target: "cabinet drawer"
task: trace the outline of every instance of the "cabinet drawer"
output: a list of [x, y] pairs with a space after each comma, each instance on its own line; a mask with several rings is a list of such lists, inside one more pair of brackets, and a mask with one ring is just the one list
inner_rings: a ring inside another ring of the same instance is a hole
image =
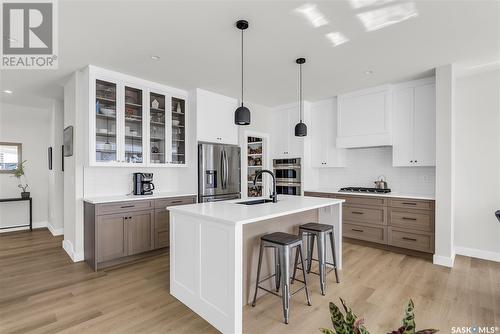
[[434, 253], [434, 235], [431, 233], [412, 230], [406, 230], [400, 229], [393, 227], [389, 227], [388, 236], [388, 241], [389, 245], [404, 248], [425, 252], [430, 253]]
[[387, 243], [387, 228], [382, 226], [378, 227], [346, 223], [343, 223], [342, 227], [343, 229], [343, 236], [350, 238], [385, 244]]
[[130, 211], [145, 210], [150, 209], [154, 207], [153, 201], [146, 200], [144, 201], [130, 201], [114, 203], [102, 204], [97, 205], [97, 215], [109, 214], [126, 212]]
[[392, 207], [403, 208], [413, 209], [432, 210], [434, 209], [434, 201], [418, 200], [408, 199], [404, 199], [392, 198], [390, 201], [390, 206]]
[[343, 206], [343, 218], [345, 221], [371, 224], [382, 225], [387, 225], [386, 212], [386, 208], [365, 207], [351, 206]]
[[193, 196], [187, 196], [183, 197], [178, 197], [159, 199], [155, 200], [155, 208], [158, 209], [164, 209], [169, 206], [183, 205], [187, 204], [191, 204], [195, 203], [195, 197]]
[[345, 201], [344, 205], [361, 205], [382, 206], [387, 206], [387, 198], [376, 197], [368, 196], [352, 196], [346, 195], [332, 194], [331, 197], [341, 199], [345, 199]]
[[395, 227], [406, 228], [430, 232], [434, 231], [434, 213], [425, 211], [417, 210], [413, 210], [391, 209], [390, 214], [390, 225]]
[[169, 230], [167, 229], [168, 230], [158, 231], [155, 234], [155, 249], [161, 248], [169, 246]]

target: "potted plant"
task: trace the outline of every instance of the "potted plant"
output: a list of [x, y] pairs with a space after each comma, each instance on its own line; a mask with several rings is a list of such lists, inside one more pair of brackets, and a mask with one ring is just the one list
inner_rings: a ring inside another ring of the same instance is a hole
[[[368, 330], [364, 327], [364, 320], [359, 318], [345, 303], [340, 297], [340, 299], [345, 312], [345, 316], [341, 311], [334, 303], [330, 302], [329, 305], [331, 320], [334, 328], [333, 330], [324, 328], [320, 328], [320, 331], [324, 334], [369, 334]], [[432, 329], [416, 330], [414, 311], [414, 302], [410, 299], [406, 307], [404, 317], [402, 321], [402, 326], [397, 329], [387, 334], [433, 334], [439, 331], [436, 329]]]
[[14, 175], [12, 175], [18, 179], [18, 187], [22, 189], [21, 196], [21, 198], [25, 199], [30, 197], [30, 192], [27, 191], [27, 190], [29, 186], [26, 182], [26, 177], [24, 171], [24, 167], [27, 161], [25, 160], [21, 162], [19, 162], [17, 167], [14, 171]]

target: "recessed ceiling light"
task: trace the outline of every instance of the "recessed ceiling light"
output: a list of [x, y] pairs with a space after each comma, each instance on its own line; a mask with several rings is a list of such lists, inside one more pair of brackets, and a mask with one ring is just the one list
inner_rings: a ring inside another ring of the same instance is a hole
[[372, 70], [367, 70], [364, 72], [366, 75], [370, 75], [374, 73], [374, 71]]
[[378, 6], [391, 2], [395, 1], [393, 0], [349, 0], [350, 4], [353, 9], [358, 9], [370, 6]]
[[317, 28], [322, 26], [328, 24], [328, 22], [323, 14], [317, 9], [317, 5], [315, 4], [307, 3], [303, 5], [294, 9], [295, 12], [304, 16], [310, 23], [313, 27]]
[[340, 32], [331, 32], [325, 35], [334, 45], [334, 46], [338, 46], [345, 43], [349, 41], [349, 39], [344, 35]]
[[12, 94], [14, 92], [10, 90], [5, 89], [7, 90], [3, 90], [4, 93], [8, 94]]
[[160, 56], [156, 55], [152, 55], [151, 58], [153, 60], [159, 60], [160, 58]]
[[381, 8], [357, 14], [357, 16], [365, 27], [366, 31], [372, 31], [380, 29], [388, 26], [394, 24], [404, 21], [410, 18], [418, 16], [418, 12], [413, 2], [409, 2], [407, 3], [403, 3], [396, 5]]

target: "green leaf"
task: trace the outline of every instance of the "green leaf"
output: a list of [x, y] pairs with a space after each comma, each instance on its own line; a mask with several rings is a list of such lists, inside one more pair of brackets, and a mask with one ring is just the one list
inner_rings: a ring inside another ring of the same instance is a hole
[[425, 330], [420, 330], [415, 333], [417, 334], [433, 334], [438, 332], [440, 330], [436, 329], [423, 329]]
[[405, 316], [402, 322], [403, 324], [404, 329], [403, 334], [415, 334], [415, 330], [416, 326], [415, 325], [414, 308], [414, 304], [412, 300], [410, 299], [406, 308], [405, 312]]
[[341, 298], [340, 299], [342, 304], [344, 308], [346, 313], [345, 320], [346, 330], [348, 334], [355, 334], [354, 330], [355, 328], [354, 324], [357, 318], [357, 315], [353, 313], [351, 308], [346, 305], [345, 301]]
[[340, 310], [334, 303], [330, 302], [329, 305], [332, 323], [335, 330], [337, 334], [349, 334], [347, 333], [345, 324], [344, 317]]
[[319, 329], [321, 333], [326, 334], [334, 334], [336, 333], [332, 330], [324, 328], [321, 328]]

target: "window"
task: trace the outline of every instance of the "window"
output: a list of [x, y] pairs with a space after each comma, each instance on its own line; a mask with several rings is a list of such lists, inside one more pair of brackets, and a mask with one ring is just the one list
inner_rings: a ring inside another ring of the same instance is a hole
[[22, 143], [14, 143], [0, 142], [0, 173], [14, 173], [14, 171], [22, 160]]

